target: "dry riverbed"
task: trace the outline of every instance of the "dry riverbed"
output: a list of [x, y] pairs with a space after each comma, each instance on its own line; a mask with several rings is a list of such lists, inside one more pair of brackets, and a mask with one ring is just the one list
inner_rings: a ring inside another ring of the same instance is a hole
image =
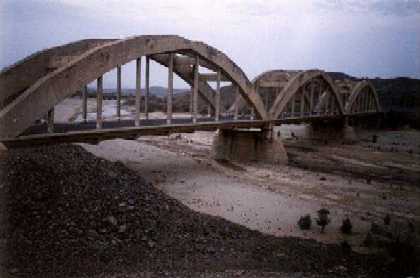
[[[103, 142], [98, 145], [83, 145], [84, 148], [98, 156], [113, 161], [119, 161], [131, 169], [140, 173], [157, 187], [194, 210], [221, 217], [259, 231], [277, 236], [295, 236], [315, 239], [322, 242], [337, 243], [346, 240], [352, 245], [354, 250], [365, 252], [369, 251], [361, 245], [372, 222], [381, 222], [388, 213], [393, 218], [400, 218], [416, 221], [420, 221], [420, 187], [410, 181], [418, 180], [420, 165], [418, 154], [380, 152], [369, 150], [370, 146], [364, 143], [352, 146], [310, 146], [286, 140], [291, 162], [289, 166], [279, 166], [255, 163], [223, 163], [212, 160], [210, 156], [213, 133], [207, 132], [199, 132], [192, 134], [183, 134], [166, 137], [145, 137], [134, 141], [116, 140]], [[331, 223], [327, 226], [326, 233], [322, 234], [316, 224], [310, 231], [301, 231], [297, 225], [298, 217], [309, 213], [314, 219], [319, 208], [328, 208], [331, 213]], [[348, 216], [353, 223], [353, 235], [343, 235], [339, 230], [342, 220]], [[398, 173], [405, 175], [407, 179], [397, 180], [384, 177], [384, 173], [375, 168], [389, 173], [399, 165]], [[414, 131], [412, 136], [419, 136]], [[398, 154], [403, 161], [398, 160]]]

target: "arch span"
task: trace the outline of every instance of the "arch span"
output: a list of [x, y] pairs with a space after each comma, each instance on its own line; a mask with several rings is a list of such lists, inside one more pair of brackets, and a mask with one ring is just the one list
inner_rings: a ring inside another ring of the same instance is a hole
[[[266, 110], [268, 111], [270, 107], [267, 107], [267, 102], [269, 102], [267, 96], [267, 92], [263, 92], [264, 89], [276, 89], [278, 94], [291, 78], [294, 75], [299, 71], [283, 70], [271, 70], [263, 73], [254, 78], [252, 82], [256, 91], [261, 97], [263, 101]], [[246, 103], [241, 96], [237, 96], [232, 104], [228, 110], [231, 114], [235, 109], [236, 105], [239, 111], [245, 108]]]
[[[78, 41], [60, 46], [54, 47], [37, 52], [27, 57], [4, 69], [0, 73], [0, 110], [9, 104], [39, 79], [44, 76], [62, 66], [70, 62], [87, 51], [110, 42], [118, 41], [115, 39], [88, 39]], [[198, 89], [199, 94], [210, 107], [214, 110], [214, 91], [204, 80], [199, 80]], [[192, 86], [193, 83], [192, 70], [175, 65], [174, 72], [188, 84]], [[168, 55], [162, 54], [150, 56], [150, 59], [168, 68]]]
[[40, 118], [56, 104], [83, 86], [119, 65], [125, 64], [142, 56], [174, 52], [184, 52], [193, 54], [220, 69], [223, 75], [227, 77], [238, 86], [241, 95], [255, 110], [257, 117], [261, 119], [267, 119], [267, 114], [260, 97], [255, 92], [252, 84], [241, 69], [223, 53], [212, 47], [200, 42], [191, 41], [178, 36], [168, 35], [150, 35], [146, 36], [139, 36], [108, 42], [90, 49], [65, 65], [47, 74], [39, 79], [0, 111], [0, 138], [12, 138], [17, 136], [32, 124], [35, 120]]
[[[313, 105], [313, 110], [319, 110], [329, 102], [330, 91], [337, 103], [338, 112], [344, 115], [344, 106], [338, 89], [332, 80], [324, 71], [318, 70], [296, 71], [298, 70], [270, 70], [259, 75], [252, 80], [256, 91], [262, 99], [266, 110], [269, 111], [270, 119], [277, 119], [279, 116], [289, 103], [293, 97], [297, 95], [299, 91], [310, 82], [316, 83], [319, 88], [322, 82], [326, 83], [328, 89], [326, 92], [322, 91], [318, 99], [318, 102]], [[242, 110], [246, 104], [240, 96], [235, 99], [234, 104], [230, 107], [229, 111], [234, 111], [236, 105], [238, 110]], [[302, 94], [303, 98], [298, 100], [300, 102], [305, 102], [298, 108], [303, 109], [310, 106], [310, 100], [307, 94]]]
[[346, 114], [350, 114], [356, 112], [381, 112], [382, 110], [377, 93], [374, 87], [368, 80], [363, 80], [356, 83], [352, 89], [345, 105]]
[[[199, 79], [198, 86], [198, 91], [200, 95], [204, 100], [208, 104], [209, 104], [212, 110], [215, 111], [215, 107], [214, 98], [215, 92], [211, 86], [205, 81]], [[189, 85], [193, 86], [194, 81], [193, 76], [193, 72], [192, 68], [186, 68], [181, 66], [174, 62], [174, 67], [173, 69], [176, 74]], [[150, 56], [150, 60], [151, 59], [163, 66], [168, 67], [169, 63], [169, 59], [168, 55], [159, 54]]]
[[[320, 79], [324, 81], [328, 85], [328, 89], [331, 90], [331, 93], [337, 105], [338, 111], [341, 115], [345, 113], [343, 104], [342, 103], [339, 92], [333, 81], [324, 71], [318, 70], [309, 70], [296, 73], [284, 87], [279, 94], [275, 100], [269, 111], [270, 119], [277, 119], [282, 112], [286, 107], [291, 99], [297, 94], [298, 90], [310, 81], [316, 79]], [[318, 101], [324, 101], [325, 97], [320, 97]], [[321, 105], [315, 104], [315, 108], [317, 105], [318, 107]]]

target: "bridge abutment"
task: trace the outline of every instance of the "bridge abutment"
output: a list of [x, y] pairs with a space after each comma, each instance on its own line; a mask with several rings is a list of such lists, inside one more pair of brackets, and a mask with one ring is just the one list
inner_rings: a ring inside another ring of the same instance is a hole
[[214, 159], [219, 160], [226, 160], [247, 162], [254, 161], [276, 164], [286, 164], [288, 160], [286, 151], [280, 138], [273, 134], [272, 129], [261, 130], [253, 129], [221, 129], [216, 134], [214, 138], [212, 154]]

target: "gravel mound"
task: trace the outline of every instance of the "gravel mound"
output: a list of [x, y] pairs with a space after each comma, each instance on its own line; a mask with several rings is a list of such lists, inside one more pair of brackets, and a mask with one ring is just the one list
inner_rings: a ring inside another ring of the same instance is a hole
[[193, 211], [178, 201], [166, 195], [120, 163], [113, 163], [96, 157], [77, 146], [69, 145], [10, 150], [6, 156], [0, 159], [0, 172], [1, 224], [0, 233], [2, 258], [1, 263], [2, 271], [16, 277], [56, 277], [92, 275], [142, 271], [223, 271], [227, 269], [234, 269], [314, 273], [332, 276], [383, 275], [381, 263], [373, 258], [357, 255], [334, 245], [321, 244], [314, 241], [291, 238], [278, 238], [253, 231], [220, 218], [201, 214]]

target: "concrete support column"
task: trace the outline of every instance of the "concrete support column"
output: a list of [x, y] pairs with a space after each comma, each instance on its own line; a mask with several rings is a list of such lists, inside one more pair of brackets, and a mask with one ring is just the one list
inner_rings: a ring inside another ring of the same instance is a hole
[[315, 87], [313, 82], [312, 81], [310, 87], [311, 85], [310, 98], [310, 116], [312, 116], [314, 111], [313, 112], [314, 108], [314, 91]]
[[[254, 120], [255, 118], [255, 110], [252, 106], [251, 111], [251, 120]], [[255, 90], [256, 94], [259, 94], [259, 88], [260, 90], [259, 85], [259, 84], [258, 81], [255, 85]]]
[[255, 111], [254, 107], [251, 107], [251, 115], [250, 119], [253, 120], [255, 119]]
[[49, 110], [47, 115], [48, 129], [48, 133], [53, 133], [54, 131], [54, 108], [53, 108]]
[[300, 116], [303, 117], [304, 117], [304, 97], [305, 91], [303, 88], [299, 91], [301, 91], [300, 108]]
[[244, 162], [245, 161], [256, 161], [274, 164], [287, 164], [287, 154], [280, 139], [272, 137], [272, 132], [265, 130], [219, 130], [214, 137], [212, 152], [213, 158], [217, 160], [228, 160]]
[[[238, 120], [239, 109], [239, 105], [240, 101], [236, 101], [238, 102], [235, 102], [234, 111], [234, 120]], [[235, 85], [233, 85], [234, 87], [235, 92], [234, 97], [234, 99], [238, 99], [240, 95], [239, 94], [239, 86]]]
[[331, 100], [330, 95], [327, 91], [326, 93], [326, 97], [325, 106], [324, 114], [330, 114], [330, 102]]
[[269, 106], [268, 101], [268, 95], [266, 92], [264, 95], [264, 104], [266, 111], [269, 111], [269, 107], [268, 104]]
[[364, 108], [364, 112], [368, 111], [368, 96], [369, 95], [365, 94]]
[[221, 102], [220, 87], [221, 77], [221, 73], [220, 68], [217, 72], [216, 88], [215, 105], [215, 121], [219, 121], [220, 119]]
[[97, 80], [97, 114], [96, 127], [97, 129], [101, 129], [103, 125], [102, 113], [103, 99], [103, 78], [101, 75]]
[[82, 94], [82, 118], [84, 122], [87, 122], [87, 104], [88, 92], [88, 88], [86, 85], [83, 87]]
[[365, 95], [363, 94], [361, 95], [360, 104], [360, 112], [364, 112], [364, 103]]
[[331, 96], [331, 103], [330, 110], [332, 115], [336, 114], [335, 113], [336, 105], [336, 100], [334, 96]]
[[117, 116], [120, 121], [121, 115], [121, 93], [122, 95], [121, 86], [121, 66], [117, 66]]
[[375, 100], [372, 94], [370, 94], [370, 112], [374, 111], [375, 109]]
[[366, 94], [365, 99], [365, 112], [369, 111], [369, 94]]
[[190, 115], [191, 113], [191, 118], [193, 118], [193, 90], [192, 88], [190, 95], [189, 109]]
[[295, 109], [295, 99], [296, 99], [295, 95], [293, 95], [291, 101], [291, 107], [292, 105], [291, 110], [291, 116], [294, 117]]
[[169, 56], [168, 75], [168, 82], [167, 101], [167, 124], [171, 124], [172, 122], [172, 107], [173, 87], [173, 72], [174, 54], [170, 52]]
[[198, 107], [198, 91], [199, 71], [199, 57], [197, 56], [195, 57], [194, 74], [193, 86], [192, 107], [192, 119], [193, 123], [196, 123], [197, 121]]
[[363, 94], [361, 94], [360, 99], [360, 112], [364, 112], [364, 105], [365, 95]]
[[135, 116], [135, 126], [140, 126], [140, 114], [141, 94], [141, 57], [140, 57], [136, 59], [136, 88], [135, 107], [136, 111]]
[[148, 105], [150, 89], [150, 57], [148, 56], [146, 56], [146, 60], [145, 77], [145, 115], [146, 119], [149, 119], [149, 110]]

